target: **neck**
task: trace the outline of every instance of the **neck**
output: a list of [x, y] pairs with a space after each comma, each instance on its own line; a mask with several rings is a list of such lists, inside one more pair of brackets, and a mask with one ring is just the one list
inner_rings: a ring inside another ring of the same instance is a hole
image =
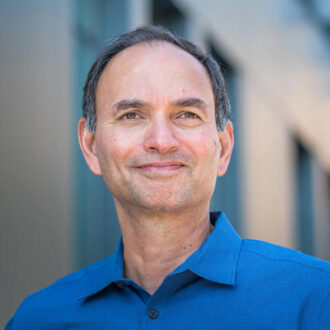
[[129, 214], [118, 206], [117, 208], [118, 216], [122, 233], [124, 250], [124, 276], [133, 280], [151, 294], [153, 294], [161, 284], [166, 276], [180, 265], [192, 254], [198, 249], [212, 230], [210, 222], [208, 208], [201, 212], [191, 211], [187, 214], [169, 214], [155, 215], [136, 212]]

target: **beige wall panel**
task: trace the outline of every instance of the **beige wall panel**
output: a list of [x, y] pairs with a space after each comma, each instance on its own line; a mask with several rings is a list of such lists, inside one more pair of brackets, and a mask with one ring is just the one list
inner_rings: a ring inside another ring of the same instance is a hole
[[185, 10], [193, 20], [206, 27], [216, 38], [225, 54], [230, 56], [233, 62], [238, 64], [241, 70], [257, 83], [263, 84], [266, 92], [271, 94], [283, 103], [282, 108], [274, 108], [274, 112], [281, 112], [292, 131], [299, 132], [303, 140], [313, 147], [317, 156], [323, 167], [330, 171], [330, 150], [327, 145], [330, 140], [329, 119], [329, 109], [330, 99], [327, 87], [330, 69], [329, 62], [324, 60], [328, 55], [324, 41], [316, 27], [300, 13], [300, 4], [282, 0], [272, 1], [253, 0], [249, 1], [241, 0], [224, 1], [208, 0], [203, 1], [185, 0], [175, 0]]
[[246, 218], [245, 219], [245, 237], [264, 240], [289, 247], [294, 247], [293, 236], [292, 198], [293, 194], [292, 187], [292, 154], [290, 138], [280, 117], [275, 116], [270, 107], [275, 106], [274, 100], [264, 98], [263, 93], [249, 80], [245, 78], [242, 85], [243, 89], [242, 100], [243, 107], [242, 111], [243, 119], [242, 136], [243, 150], [243, 167], [245, 182], [244, 201]]

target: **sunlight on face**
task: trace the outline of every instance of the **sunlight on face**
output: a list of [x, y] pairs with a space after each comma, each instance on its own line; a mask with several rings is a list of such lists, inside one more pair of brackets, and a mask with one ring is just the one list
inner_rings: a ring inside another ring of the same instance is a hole
[[100, 79], [96, 94], [97, 120], [95, 139], [95, 148], [99, 164], [100, 172], [113, 195], [116, 204], [126, 208], [141, 208], [161, 212], [176, 212], [182, 208], [209, 203], [214, 188], [220, 160], [221, 146], [215, 120], [214, 97], [211, 82], [205, 69], [194, 57], [177, 47], [165, 42], [151, 44], [139, 44], [128, 48], [114, 57], [105, 69]]

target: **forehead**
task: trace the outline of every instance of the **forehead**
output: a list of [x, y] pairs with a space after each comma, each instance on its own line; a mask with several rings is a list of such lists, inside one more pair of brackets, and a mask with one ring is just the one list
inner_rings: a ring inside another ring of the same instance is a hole
[[187, 52], [180, 48], [167, 42], [159, 41], [149, 43], [141, 43], [130, 47], [117, 54], [106, 66], [101, 76], [97, 87], [96, 96], [97, 100], [106, 94], [107, 98], [111, 97], [115, 99], [122, 97], [145, 97], [159, 93], [164, 97], [175, 97], [179, 91], [188, 94], [203, 94], [206, 98], [211, 97], [213, 100], [213, 91], [211, 81], [205, 68], [197, 59]]

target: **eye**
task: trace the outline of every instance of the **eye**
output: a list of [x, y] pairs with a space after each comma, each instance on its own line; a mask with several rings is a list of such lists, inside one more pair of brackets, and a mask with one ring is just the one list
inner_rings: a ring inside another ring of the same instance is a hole
[[194, 113], [190, 112], [185, 112], [181, 114], [180, 114], [179, 118], [190, 119], [199, 119], [200, 117]]
[[129, 112], [125, 114], [120, 117], [120, 119], [125, 120], [134, 120], [141, 119], [142, 117], [136, 113], [134, 112]]
[[182, 111], [177, 114], [176, 119], [178, 125], [186, 127], [192, 127], [199, 126], [203, 121], [201, 116], [194, 111], [195, 112], [187, 111]]

